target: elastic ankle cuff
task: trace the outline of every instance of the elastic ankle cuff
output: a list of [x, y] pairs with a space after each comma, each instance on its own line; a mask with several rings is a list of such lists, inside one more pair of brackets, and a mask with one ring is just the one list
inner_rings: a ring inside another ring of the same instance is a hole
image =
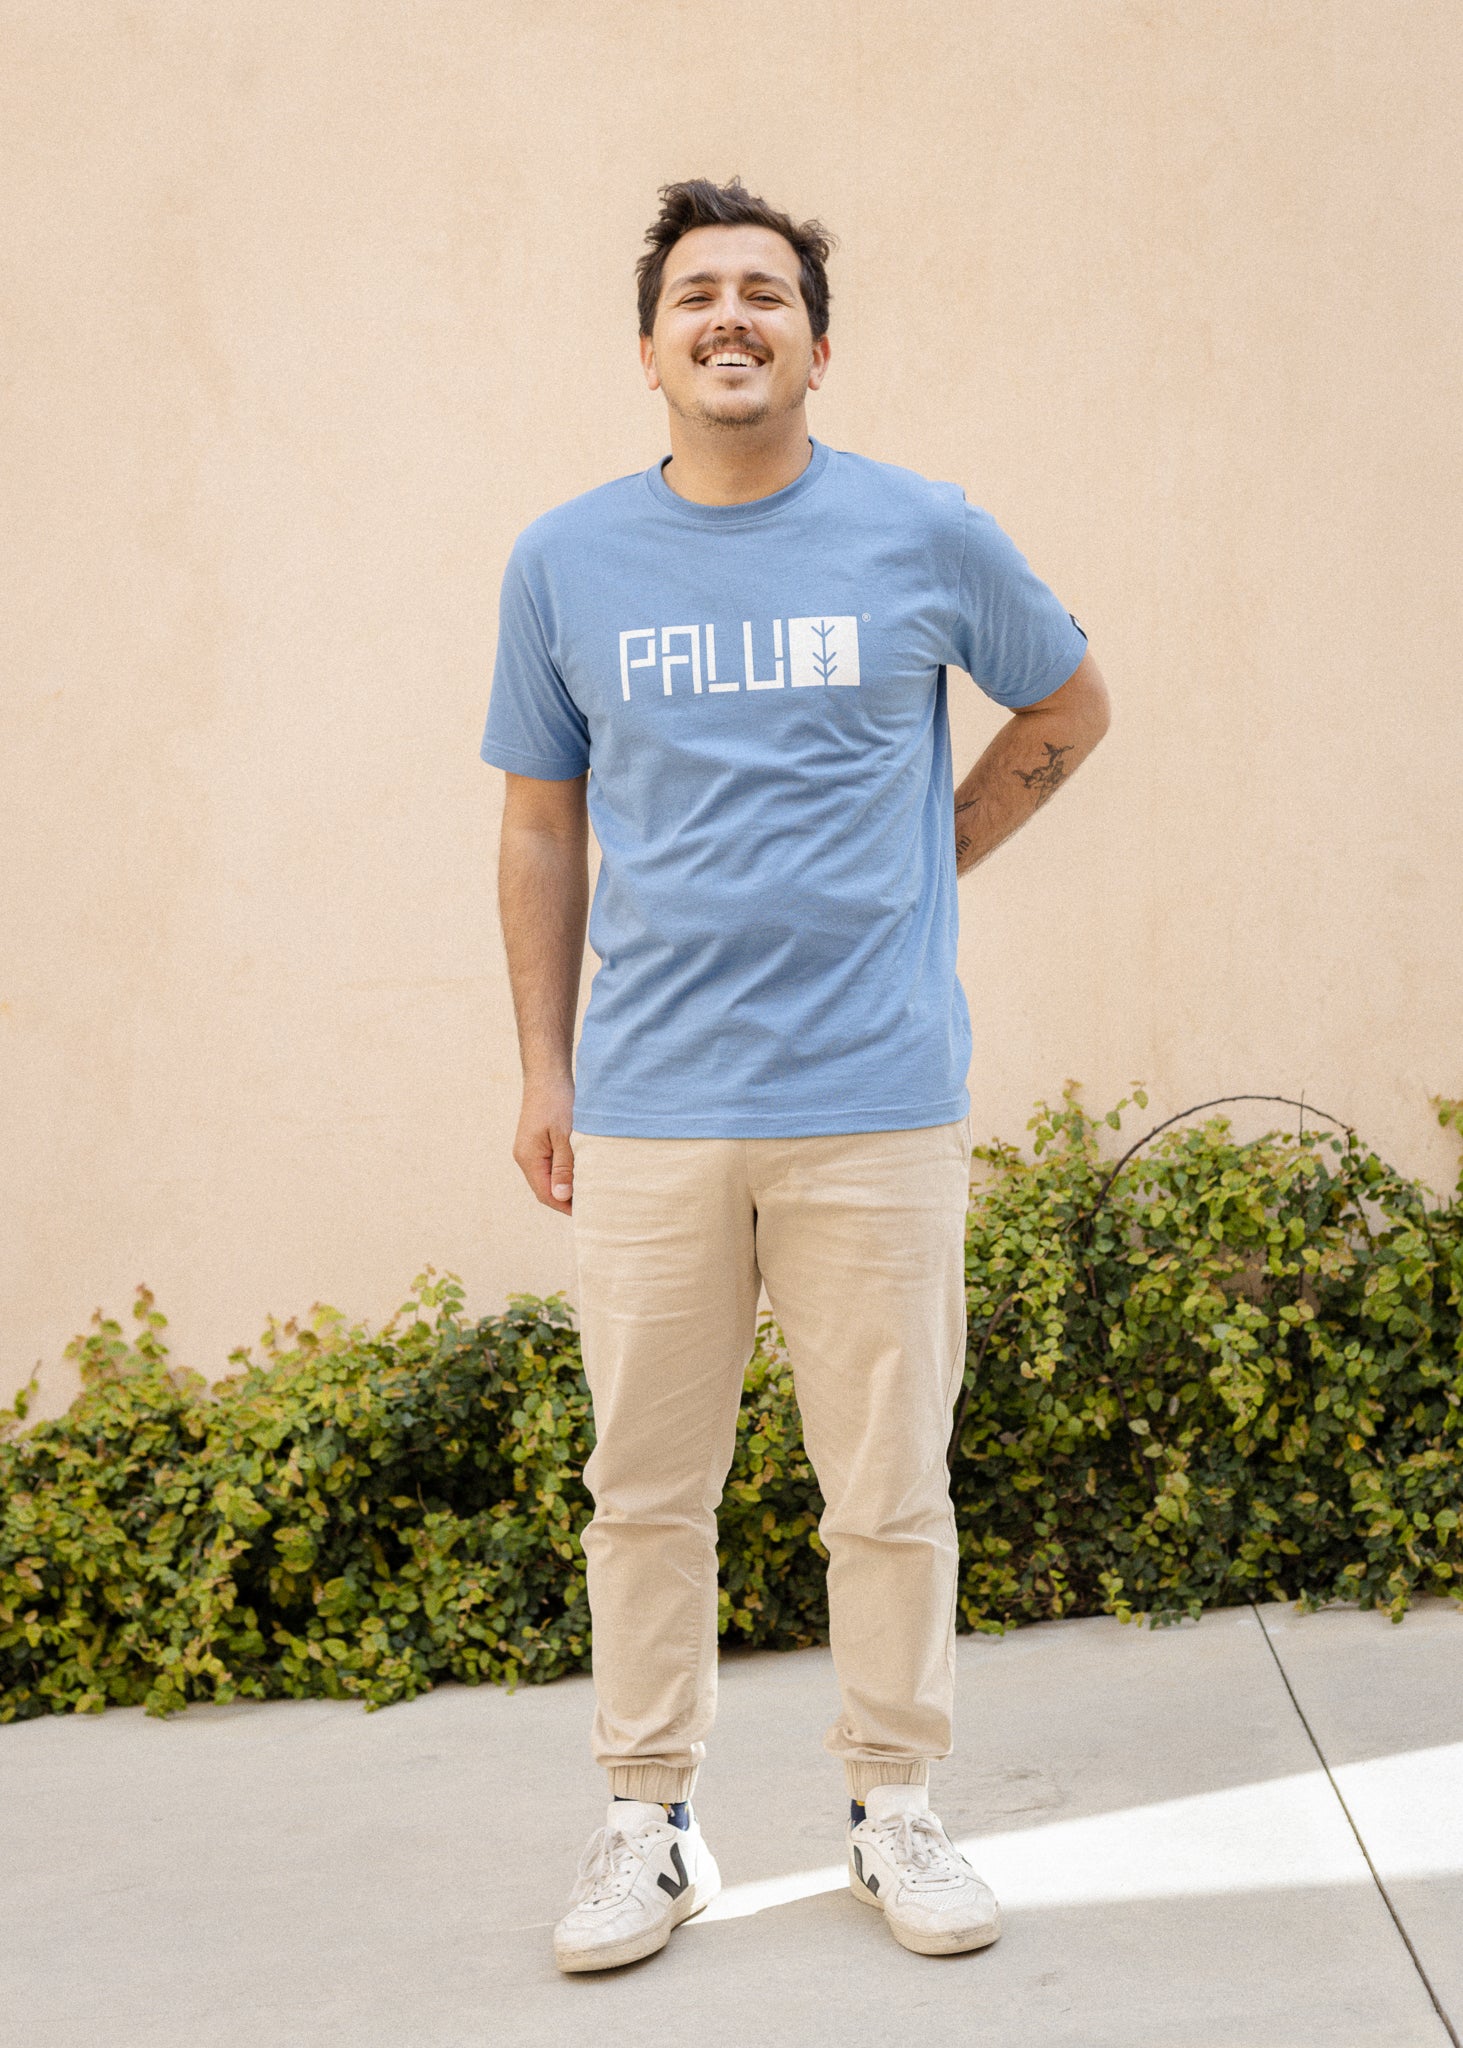
[[651, 1802], [672, 1803], [690, 1800], [698, 1772], [699, 1766], [681, 1769], [654, 1763], [635, 1763], [609, 1766], [608, 1773], [610, 1795]]
[[867, 1792], [877, 1785], [900, 1784], [926, 1785], [930, 1774], [928, 1761], [923, 1759], [887, 1760], [844, 1759], [849, 1796], [863, 1804]]

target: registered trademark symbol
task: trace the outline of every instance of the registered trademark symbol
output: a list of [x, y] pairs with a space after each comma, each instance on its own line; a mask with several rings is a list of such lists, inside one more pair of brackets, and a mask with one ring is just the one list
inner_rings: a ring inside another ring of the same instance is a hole
[[870, 614], [865, 611], [862, 615], [862, 621], [866, 623], [870, 621]]

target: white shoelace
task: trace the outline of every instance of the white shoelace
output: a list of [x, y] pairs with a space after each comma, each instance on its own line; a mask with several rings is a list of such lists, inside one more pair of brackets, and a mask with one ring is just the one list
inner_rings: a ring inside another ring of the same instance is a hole
[[629, 1890], [645, 1857], [632, 1838], [618, 1828], [604, 1826], [592, 1836], [580, 1860], [570, 1906], [609, 1904], [622, 1899]]
[[938, 1822], [928, 1813], [903, 1812], [873, 1824], [881, 1848], [899, 1865], [904, 1881], [917, 1890], [941, 1889], [971, 1881], [972, 1871], [948, 1842]]

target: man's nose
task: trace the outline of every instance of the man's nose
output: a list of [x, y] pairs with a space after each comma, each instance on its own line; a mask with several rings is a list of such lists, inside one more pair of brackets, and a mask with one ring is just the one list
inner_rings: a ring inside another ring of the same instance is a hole
[[719, 325], [745, 331], [750, 324], [745, 310], [734, 291], [729, 289], [717, 304], [716, 312]]

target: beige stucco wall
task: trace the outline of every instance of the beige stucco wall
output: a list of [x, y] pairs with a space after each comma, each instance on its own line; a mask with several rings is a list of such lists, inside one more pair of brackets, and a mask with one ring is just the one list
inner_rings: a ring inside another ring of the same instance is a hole
[[[231, 1346], [317, 1299], [380, 1317], [427, 1259], [463, 1274], [473, 1308], [574, 1283], [569, 1223], [535, 1207], [509, 1161], [518, 1073], [493, 895], [501, 777], [478, 762], [503, 554], [540, 509], [663, 452], [663, 420], [636, 367], [630, 269], [663, 179], [729, 173], [836, 228], [834, 366], [811, 416], [823, 439], [959, 481], [1001, 521], [1086, 627], [1117, 704], [1111, 738], [1056, 805], [961, 888], [976, 1133], [1020, 1137], [1033, 1097], [1079, 1075], [1099, 1106], [1141, 1076], [1158, 1114], [1233, 1088], [1299, 1093], [1352, 1120], [1396, 1163], [1450, 1186], [1457, 1159], [1426, 1098], [1463, 1091], [1459, 646], [1463, 17], [1451, 0], [1229, 0], [1225, 6], [1110, 0], [745, 0], [736, 8], [482, 0], [8, 0], [0, 10], [7, 560], [1, 639], [3, 1181], [0, 1394], [145, 1277], [187, 1361], [216, 1374]], [[954, 731], [961, 773], [1000, 715], [959, 678]]]

